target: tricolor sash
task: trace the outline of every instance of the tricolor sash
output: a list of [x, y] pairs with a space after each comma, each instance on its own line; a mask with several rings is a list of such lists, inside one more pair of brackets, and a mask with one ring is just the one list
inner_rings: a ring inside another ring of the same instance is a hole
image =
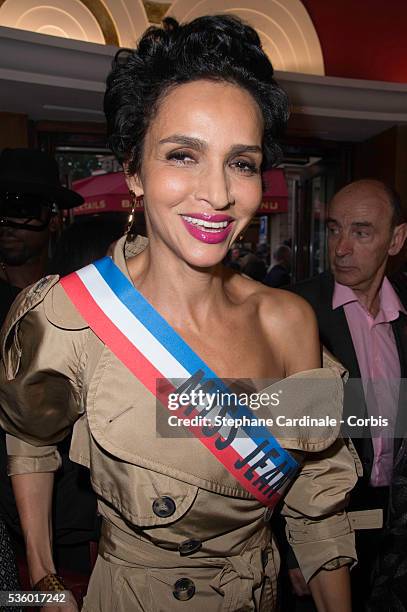
[[[173, 381], [183, 378], [182, 391], [209, 387], [211, 392], [228, 393], [228, 388], [139, 292], [108, 256], [98, 261], [61, 279], [61, 284], [69, 298], [93, 331], [140, 382], [173, 414], [183, 420], [206, 413], [206, 406], [183, 406], [174, 411], [169, 408], [168, 395], [180, 391], [180, 387]], [[269, 508], [273, 508], [295, 476], [299, 466], [292, 456], [280, 445], [267, 428], [256, 423], [237, 427], [224, 428], [185, 425], [224, 466], [248, 492]], [[256, 417], [249, 407], [240, 403], [234, 406], [220, 407], [221, 411], [236, 422], [256, 422]]]

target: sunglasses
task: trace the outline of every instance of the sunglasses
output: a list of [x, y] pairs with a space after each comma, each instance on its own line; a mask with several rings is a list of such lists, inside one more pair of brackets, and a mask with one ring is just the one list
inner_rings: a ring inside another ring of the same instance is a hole
[[14, 218], [43, 220], [43, 212], [44, 208], [48, 209], [52, 213], [57, 213], [58, 209], [57, 205], [53, 200], [42, 195], [16, 192], [4, 192], [0, 194], [0, 217], [9, 217]]
[[[43, 231], [48, 225], [52, 214], [57, 213], [58, 209], [55, 202], [41, 195], [13, 192], [4, 192], [0, 194], [0, 227], [12, 227], [16, 229], [23, 229], [35, 231]], [[35, 220], [41, 224], [32, 225], [30, 222]], [[22, 222], [14, 221], [10, 219], [22, 219]]]

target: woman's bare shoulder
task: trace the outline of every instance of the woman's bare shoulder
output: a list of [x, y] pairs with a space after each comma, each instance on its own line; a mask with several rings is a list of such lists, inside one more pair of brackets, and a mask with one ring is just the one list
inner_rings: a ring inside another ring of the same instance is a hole
[[238, 274], [233, 274], [228, 281], [230, 288], [235, 296], [243, 302], [250, 302], [257, 306], [260, 315], [262, 319], [269, 320], [277, 317], [284, 323], [301, 325], [308, 322], [313, 322], [315, 318], [313, 310], [306, 300], [296, 294], [284, 289], [271, 288], [261, 283]]
[[287, 290], [270, 288], [252, 280], [240, 277], [234, 280], [236, 293], [240, 295], [241, 303], [251, 306], [246, 310], [250, 316], [250, 324], [253, 325], [253, 316], [257, 318], [258, 327], [263, 338], [280, 356], [286, 376], [305, 370], [320, 367], [320, 350], [316, 318], [312, 307], [301, 297]]

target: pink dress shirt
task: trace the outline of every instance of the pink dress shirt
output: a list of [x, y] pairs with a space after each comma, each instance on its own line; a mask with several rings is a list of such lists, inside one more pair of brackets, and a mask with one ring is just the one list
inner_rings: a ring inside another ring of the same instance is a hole
[[397, 415], [400, 381], [400, 362], [391, 323], [398, 318], [400, 312], [406, 312], [391, 284], [385, 276], [380, 292], [380, 307], [377, 316], [373, 317], [359, 301], [353, 290], [348, 287], [335, 282], [332, 305], [333, 309], [343, 306], [353, 343], [362, 379], [369, 417], [386, 417], [389, 422], [387, 427], [371, 427], [374, 456], [370, 482], [372, 486], [388, 486], [391, 480], [393, 460], [394, 433]]

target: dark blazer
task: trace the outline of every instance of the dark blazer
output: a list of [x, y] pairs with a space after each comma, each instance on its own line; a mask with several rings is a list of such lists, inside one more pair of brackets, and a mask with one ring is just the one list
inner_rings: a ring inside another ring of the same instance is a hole
[[[334, 279], [331, 273], [325, 272], [310, 280], [301, 282], [294, 286], [292, 290], [307, 300], [313, 308], [317, 317], [321, 341], [326, 347], [348, 370], [351, 381], [345, 386], [344, 419], [353, 413], [365, 418], [367, 414], [366, 405], [358, 362], [343, 307], [333, 310], [332, 301], [334, 286]], [[363, 432], [356, 428], [352, 428], [352, 439], [362, 462], [364, 473], [364, 485], [368, 485], [373, 462], [373, 447], [370, 437], [359, 437]], [[392, 323], [400, 361], [401, 373], [401, 378], [407, 378], [407, 316], [401, 313], [398, 319]], [[405, 384], [401, 384], [399, 401], [397, 431], [405, 431], [404, 422], [407, 412]], [[402, 303], [407, 308], [407, 289], [404, 296], [401, 287], [395, 287]]]

